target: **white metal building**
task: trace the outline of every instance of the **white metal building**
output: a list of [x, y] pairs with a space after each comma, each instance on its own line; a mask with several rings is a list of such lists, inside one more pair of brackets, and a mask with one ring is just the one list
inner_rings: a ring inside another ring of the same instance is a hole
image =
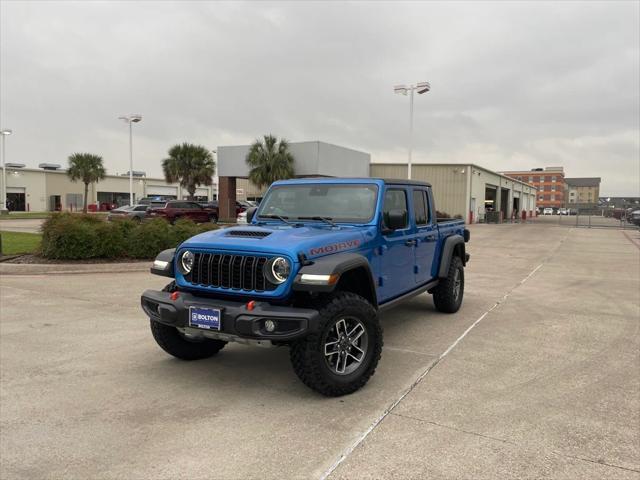
[[[73, 182], [68, 178], [65, 170], [45, 168], [36, 169], [13, 166], [7, 166], [7, 196], [9, 209], [15, 211], [37, 211], [74, 210], [81, 209], [83, 205], [84, 187], [83, 182]], [[88, 197], [88, 204], [108, 204], [125, 205], [129, 203], [129, 176], [107, 175], [106, 178], [89, 186]], [[161, 195], [182, 199], [190, 195], [177, 184], [168, 184], [163, 178], [150, 178], [142, 176], [136, 176], [133, 183], [134, 199], [139, 199], [146, 196]], [[210, 200], [214, 198], [215, 186], [201, 187], [196, 190], [196, 199], [201, 200]]]
[[[474, 164], [412, 164], [412, 179], [430, 182], [433, 186], [433, 191], [437, 210], [464, 219], [468, 224], [484, 220], [487, 212], [491, 211], [502, 212], [503, 219], [508, 219], [515, 215], [520, 217], [525, 210], [527, 217], [533, 215], [536, 207], [536, 188], [528, 184], [500, 174]], [[407, 178], [407, 164], [398, 164], [372, 163], [369, 168], [371, 177], [392, 178]]]

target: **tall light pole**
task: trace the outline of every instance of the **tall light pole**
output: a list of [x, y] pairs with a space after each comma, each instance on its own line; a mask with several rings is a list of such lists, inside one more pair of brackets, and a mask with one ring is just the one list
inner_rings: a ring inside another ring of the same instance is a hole
[[[216, 190], [215, 196], [217, 201], [218, 197], [218, 189], [219, 181], [218, 170], [218, 166], [217, 149], [213, 149], [212, 152], [214, 154], [215, 166], [214, 182]], [[213, 197], [213, 192], [212, 195]]]
[[417, 91], [418, 94], [422, 94], [430, 91], [430, 84], [427, 82], [420, 82], [414, 85], [399, 85], [394, 87], [394, 93], [405, 95], [410, 94], [409, 131], [408, 166], [408, 179], [411, 179], [412, 159], [412, 148], [413, 126], [414, 98], [414, 91]]
[[6, 165], [5, 140], [5, 137], [10, 135], [13, 133], [11, 129], [2, 129], [0, 133], [2, 140], [2, 168], [3, 172], [2, 193], [1, 191], [2, 199], [2, 207], [0, 207], [0, 211], [4, 212], [8, 210], [7, 207], [7, 188]]
[[132, 123], [137, 123], [142, 120], [142, 116], [139, 114], [131, 114], [129, 115], [117, 117], [122, 120], [123, 120], [129, 124], [129, 133], [130, 167], [129, 174], [130, 200], [129, 202], [130, 206], [134, 206], [133, 189], [133, 158], [132, 135]]

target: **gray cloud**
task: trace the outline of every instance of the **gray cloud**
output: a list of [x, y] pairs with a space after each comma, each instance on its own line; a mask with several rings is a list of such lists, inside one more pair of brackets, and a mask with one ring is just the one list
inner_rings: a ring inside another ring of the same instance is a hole
[[159, 161], [174, 142], [194, 141], [211, 147], [247, 142], [270, 131], [294, 141], [320, 139], [371, 152], [374, 162], [406, 160], [408, 99], [392, 94], [393, 84], [429, 80], [434, 90], [416, 99], [414, 150], [416, 161], [474, 162], [496, 170], [564, 165], [568, 176], [601, 176], [603, 194], [640, 195], [640, 11], [638, 2], [465, 2], [445, 3], [325, 2], [245, 3], [195, 2], [1, 2], [0, 124], [16, 131], [7, 143], [8, 159], [34, 166], [43, 161], [64, 163], [70, 153], [80, 150], [102, 154], [111, 173], [128, 171], [127, 130], [117, 117], [130, 111], [144, 114], [143, 122], [135, 126], [136, 168], [159, 175]]

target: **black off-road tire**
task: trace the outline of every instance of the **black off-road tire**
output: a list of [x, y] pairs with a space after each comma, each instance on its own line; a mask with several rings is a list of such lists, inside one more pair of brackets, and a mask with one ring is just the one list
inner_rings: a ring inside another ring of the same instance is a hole
[[[444, 313], [454, 313], [458, 311], [462, 303], [464, 292], [464, 267], [462, 261], [459, 256], [453, 256], [450, 264], [448, 273], [446, 278], [441, 279], [439, 284], [433, 293], [433, 300], [437, 310]], [[459, 279], [459, 288], [456, 288], [457, 278]], [[458, 277], [455, 276], [457, 272]]]
[[[383, 344], [383, 334], [375, 308], [366, 300], [360, 296], [349, 292], [338, 292], [321, 302], [317, 307], [320, 313], [318, 331], [310, 334], [306, 337], [292, 344], [290, 350], [290, 358], [294, 371], [304, 384], [313, 390], [326, 396], [335, 397], [352, 393], [364, 386], [374, 373], [380, 358]], [[339, 375], [333, 372], [325, 360], [324, 351], [324, 344], [326, 336], [336, 321], [343, 317], [355, 318], [361, 322], [365, 329], [368, 337], [368, 343], [364, 357], [360, 365], [352, 373]]]
[[200, 341], [189, 341], [174, 327], [152, 320], [150, 320], [150, 325], [153, 336], [157, 343], [164, 351], [177, 358], [190, 361], [208, 358], [216, 354], [225, 346], [227, 342], [213, 339], [207, 339]]

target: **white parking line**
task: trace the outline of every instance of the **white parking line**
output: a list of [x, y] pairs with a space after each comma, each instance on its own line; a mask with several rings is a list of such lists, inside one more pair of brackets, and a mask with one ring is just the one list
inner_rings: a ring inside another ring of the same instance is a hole
[[398, 398], [376, 418], [373, 422], [340, 456], [320, 477], [320, 480], [326, 480], [337, 468], [366, 438], [397, 405], [425, 378], [427, 374], [445, 358], [475, 326], [479, 324], [487, 315], [505, 301], [512, 293], [516, 289], [530, 279], [543, 265], [544, 261], [535, 268], [522, 280], [512, 288], [500, 299], [476, 320], [432, 363], [426, 368], [408, 388], [404, 390]]

